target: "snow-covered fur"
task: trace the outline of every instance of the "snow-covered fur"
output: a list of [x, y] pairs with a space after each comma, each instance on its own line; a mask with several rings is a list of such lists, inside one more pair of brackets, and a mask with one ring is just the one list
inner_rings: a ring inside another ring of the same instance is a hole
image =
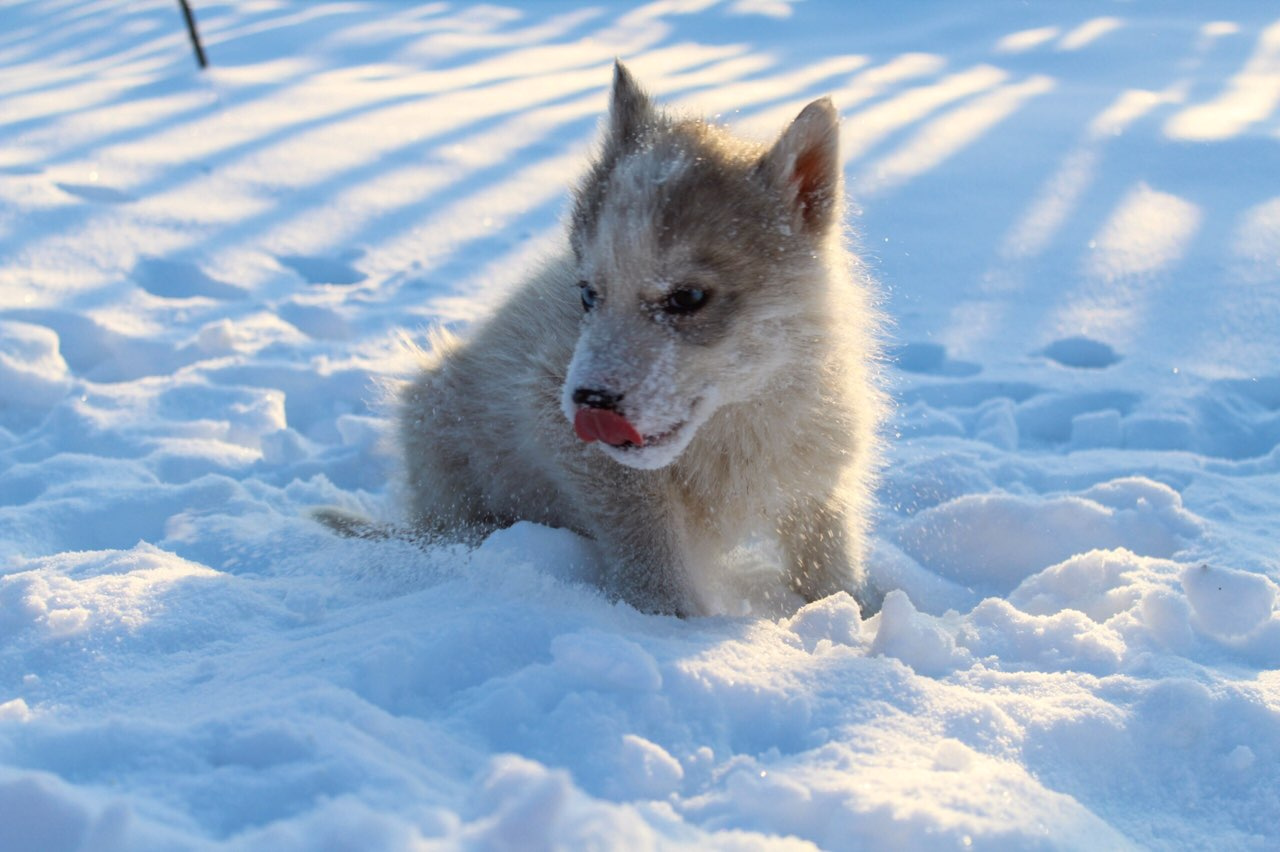
[[[656, 107], [619, 63], [601, 151], [577, 191], [565, 252], [534, 273], [491, 318], [464, 341], [438, 340], [428, 366], [400, 393], [398, 438], [412, 521], [424, 533], [484, 532], [522, 519], [568, 528], [592, 537], [603, 550], [608, 590], [642, 610], [689, 615], [706, 611], [704, 573], [743, 537], [776, 534], [790, 586], [809, 601], [846, 589], [872, 608], [879, 600], [865, 585], [862, 566], [884, 399], [877, 385], [877, 319], [868, 276], [844, 245], [837, 111], [825, 97], [808, 105], [770, 148], [738, 139], [702, 120], [671, 115]], [[580, 423], [598, 415], [628, 431], [631, 440], [598, 436]]]

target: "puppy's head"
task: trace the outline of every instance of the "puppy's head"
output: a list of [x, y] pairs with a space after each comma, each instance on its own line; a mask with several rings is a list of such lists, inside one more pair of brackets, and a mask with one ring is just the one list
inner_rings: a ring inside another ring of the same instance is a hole
[[770, 148], [740, 140], [705, 122], [670, 116], [655, 107], [622, 65], [617, 65], [602, 151], [577, 193], [570, 232], [584, 317], [563, 390], [562, 408], [581, 439], [600, 442], [600, 448], [619, 463], [642, 469], [662, 468], [677, 459], [699, 429], [721, 406], [757, 399], [787, 370], [807, 361], [798, 355], [817, 345], [825, 319], [826, 241], [838, 237], [841, 193], [837, 114], [827, 98], [810, 103]]

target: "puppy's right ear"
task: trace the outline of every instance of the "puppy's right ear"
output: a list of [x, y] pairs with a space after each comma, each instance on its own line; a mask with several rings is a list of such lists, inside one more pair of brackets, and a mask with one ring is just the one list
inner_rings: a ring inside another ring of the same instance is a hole
[[638, 84], [630, 72], [621, 62], [616, 59], [609, 115], [609, 130], [610, 142], [620, 150], [629, 149], [641, 136], [646, 126], [651, 121], [652, 105], [649, 97]]
[[841, 187], [841, 165], [838, 140], [839, 121], [837, 112], [830, 98], [820, 98], [806, 106], [764, 157], [760, 167], [766, 178], [781, 195], [801, 228], [816, 233], [825, 233], [836, 221], [840, 205]]

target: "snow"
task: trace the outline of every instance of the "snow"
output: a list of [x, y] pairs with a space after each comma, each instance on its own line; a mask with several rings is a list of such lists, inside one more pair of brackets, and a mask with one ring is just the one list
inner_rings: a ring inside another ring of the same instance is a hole
[[[174, 3], [19, 0], [0, 8], [0, 605], [0, 844], [5, 850], [543, 848], [1276, 848], [1280, 839], [1280, 552], [1280, 18], [1262, 2], [896, 4], [735, 0], [592, 6], [261, 1], [195, 3], [213, 67], [198, 74]], [[811, 99], [830, 92], [843, 114], [843, 149], [862, 253], [885, 285], [895, 413], [869, 570], [892, 591], [869, 620], [848, 596], [765, 607], [752, 590], [777, 557], [750, 550], [719, 616], [685, 621], [639, 614], [601, 594], [597, 554], [573, 533], [522, 523], [473, 544], [337, 540], [305, 515], [323, 504], [394, 518], [385, 459], [386, 385], [410, 364], [403, 342], [438, 324], [460, 332], [494, 306], [560, 232], [567, 190], [589, 152], [615, 54], [665, 101], [717, 115], [747, 132], [773, 134]]]

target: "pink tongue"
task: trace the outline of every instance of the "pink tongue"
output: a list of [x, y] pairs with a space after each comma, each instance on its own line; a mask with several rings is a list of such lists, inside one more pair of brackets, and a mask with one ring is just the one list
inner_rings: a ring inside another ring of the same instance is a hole
[[638, 447], [643, 446], [644, 440], [638, 431], [622, 416], [612, 411], [602, 409], [586, 408], [577, 411], [574, 422], [575, 432], [580, 439], [586, 442], [600, 440], [612, 446], [619, 446], [629, 443]]

